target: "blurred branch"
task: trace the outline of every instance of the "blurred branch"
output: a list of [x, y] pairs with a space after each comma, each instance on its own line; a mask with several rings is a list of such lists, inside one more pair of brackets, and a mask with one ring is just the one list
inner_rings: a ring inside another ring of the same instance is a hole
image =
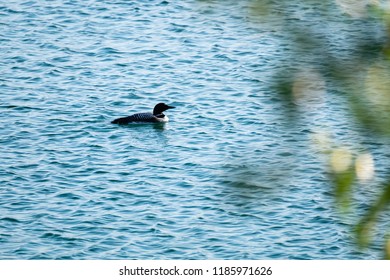
[[379, 214], [386, 209], [386, 208], [390, 203], [390, 179], [383, 187], [383, 192], [379, 196], [376, 201], [372, 204], [368, 210], [365, 215], [357, 225], [356, 228], [356, 232], [358, 244], [363, 247], [367, 246], [370, 242], [370, 233], [377, 222]]

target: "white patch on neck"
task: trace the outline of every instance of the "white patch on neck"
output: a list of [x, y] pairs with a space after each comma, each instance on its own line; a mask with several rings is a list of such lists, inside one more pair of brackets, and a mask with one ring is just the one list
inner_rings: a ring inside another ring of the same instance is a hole
[[168, 122], [169, 120], [169, 119], [166, 115], [162, 118], [157, 118], [159, 122]]

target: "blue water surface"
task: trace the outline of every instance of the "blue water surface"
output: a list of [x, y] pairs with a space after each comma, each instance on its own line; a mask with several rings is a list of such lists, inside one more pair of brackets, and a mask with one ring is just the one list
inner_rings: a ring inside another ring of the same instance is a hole
[[[270, 80], [288, 57], [290, 47], [276, 27], [271, 28], [253, 20], [248, 8], [250, 1], [108, 1], [90, 0], [22, 1], [11, 0], [0, 2], [0, 232], [0, 259], [376, 259], [382, 256], [380, 244], [360, 252], [354, 245], [349, 220], [341, 218], [334, 209], [331, 186], [322, 168], [322, 161], [318, 153], [307, 148], [313, 128], [321, 125], [334, 126], [341, 141], [360, 142], [359, 135], [350, 128], [346, 110], [333, 99], [320, 104], [305, 121], [292, 125], [283, 113], [283, 104], [270, 88]], [[113, 119], [137, 112], [150, 111], [157, 102], [165, 102], [176, 107], [166, 112], [171, 121], [165, 125], [144, 125], [119, 126], [109, 123]], [[337, 48], [337, 42], [353, 30], [340, 22], [341, 32], [327, 35], [340, 53], [349, 51]], [[385, 157], [378, 145], [377, 158]]]

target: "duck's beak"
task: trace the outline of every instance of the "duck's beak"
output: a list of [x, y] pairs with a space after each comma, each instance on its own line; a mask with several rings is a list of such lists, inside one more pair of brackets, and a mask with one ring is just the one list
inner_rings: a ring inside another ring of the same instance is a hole
[[176, 107], [167, 105], [167, 109], [172, 109]]

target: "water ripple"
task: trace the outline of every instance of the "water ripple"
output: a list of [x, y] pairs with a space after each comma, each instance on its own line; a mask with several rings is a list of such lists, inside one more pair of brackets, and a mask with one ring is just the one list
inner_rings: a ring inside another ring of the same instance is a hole
[[[378, 258], [381, 249], [373, 248], [362, 254], [351, 244], [346, 224], [341, 223], [333, 214], [329, 188], [314, 156], [304, 150], [311, 124], [289, 129], [280, 115], [281, 104], [268, 90], [268, 80], [279, 66], [282, 51], [288, 52], [288, 47], [276, 33], [248, 23], [244, 4], [221, 5], [208, 1], [189, 1], [185, 3], [155, 0], [145, 2], [123, 1], [69, 1], [33, 2], [8, 1], [0, 9], [0, 64], [1, 74], [0, 129], [1, 156], [3, 167], [0, 171], [0, 254], [2, 259], [276, 259], [341, 259]], [[139, 111], [149, 111], [154, 104], [161, 101], [173, 104], [177, 108], [169, 112], [170, 123], [163, 125], [139, 125], [119, 127], [109, 124], [113, 118]], [[343, 110], [336, 109], [316, 119], [319, 123], [327, 116], [342, 114]], [[339, 125], [341, 131], [349, 129]]]

